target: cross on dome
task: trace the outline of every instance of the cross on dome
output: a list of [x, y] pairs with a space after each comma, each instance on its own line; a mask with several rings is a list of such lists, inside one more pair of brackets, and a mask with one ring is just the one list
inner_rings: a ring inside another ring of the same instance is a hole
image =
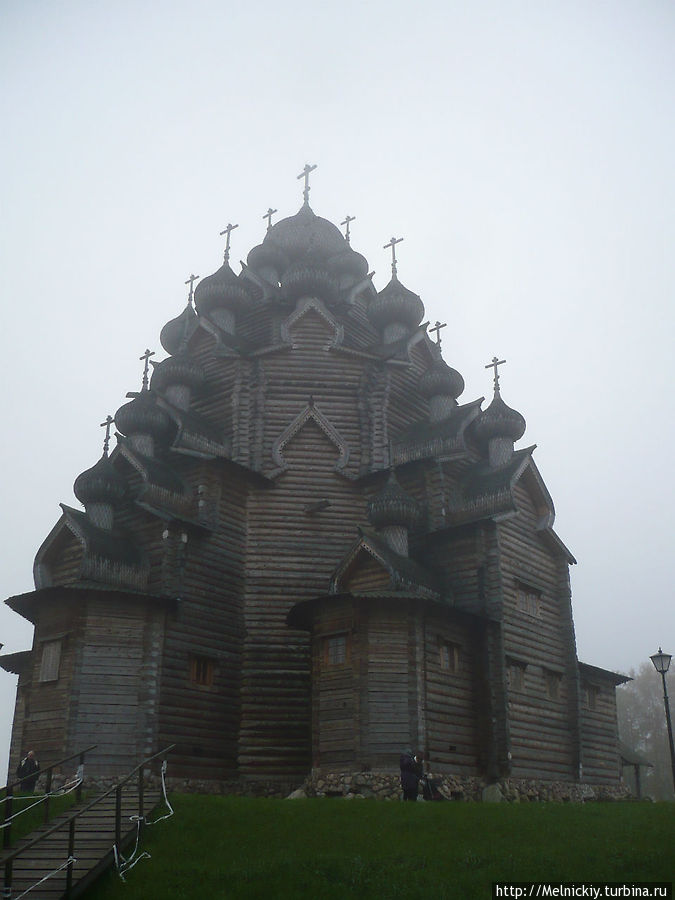
[[440, 333], [441, 329], [447, 327], [447, 323], [441, 323], [438, 319], [435, 323], [434, 327], [428, 329], [431, 333], [436, 332], [436, 342], [439, 347], [441, 346], [441, 337]]
[[190, 285], [189, 289], [188, 304], [191, 304], [193, 300], [193, 289], [194, 283], [200, 276], [195, 275], [191, 274], [185, 282], [186, 285]]
[[267, 219], [268, 224], [267, 225], [267, 230], [269, 231], [272, 225], [271, 220], [272, 215], [276, 213], [278, 209], [273, 209], [269, 206], [267, 213], [263, 215], [262, 219]]
[[145, 352], [139, 359], [140, 361], [144, 361], [144, 370], [142, 384], [142, 390], [147, 392], [149, 382], [148, 380], [149, 362], [150, 357], [155, 355], [155, 352], [150, 350], [146, 348]]
[[309, 182], [309, 174], [317, 168], [316, 164], [313, 165], [305, 164], [303, 171], [297, 176], [297, 180], [304, 178], [305, 182], [304, 190], [303, 191], [304, 202], [307, 206], [309, 202], [309, 193], [310, 189]]
[[224, 230], [220, 232], [220, 236], [226, 235], [226, 245], [224, 253], [224, 262], [227, 263], [229, 262], [230, 249], [230, 244], [231, 232], [238, 227], [238, 223], [234, 225], [229, 222]]
[[350, 243], [350, 223], [355, 220], [356, 217], [347, 215], [344, 221], [340, 223], [342, 227], [346, 225], [346, 229], [345, 238], [348, 244]]
[[485, 366], [486, 369], [493, 368], [494, 372], [494, 389], [496, 394], [500, 393], [499, 383], [499, 379], [498, 366], [504, 364], [507, 360], [499, 360], [496, 356], [492, 358], [491, 363]]
[[104, 422], [100, 423], [100, 427], [105, 427], [106, 431], [103, 446], [103, 456], [107, 457], [108, 456], [110, 437], [110, 430], [115, 418], [111, 417], [109, 414]]
[[384, 245], [383, 249], [391, 248], [392, 252], [392, 276], [397, 276], [397, 267], [396, 252], [395, 248], [397, 244], [404, 240], [403, 238], [399, 238], [391, 237], [389, 244]]

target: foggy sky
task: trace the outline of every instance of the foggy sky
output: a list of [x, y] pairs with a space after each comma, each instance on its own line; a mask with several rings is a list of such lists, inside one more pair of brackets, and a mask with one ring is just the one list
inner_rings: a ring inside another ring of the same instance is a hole
[[[295, 179], [306, 162], [316, 163], [309, 202], [316, 213], [337, 223], [352, 214], [352, 247], [367, 256], [379, 290], [389, 281], [388, 238], [405, 237], [397, 248], [399, 278], [425, 302], [427, 320], [443, 320], [443, 356], [467, 381], [460, 403], [491, 394], [490, 358], [500, 355], [502, 397], [527, 418], [527, 431], [519, 446], [538, 444], [534, 457], [557, 507], [556, 530], [578, 560], [571, 577], [579, 659], [621, 672], [637, 666], [660, 646], [675, 654], [675, 615], [672, 596], [673, 488], [670, 454], [675, 445], [672, 402], [674, 318], [675, 160], [675, 10], [670, 2], [439, 2], [251, 3], [234, 7], [211, 1], [103, 4], [6, 0], [0, 7], [1, 202], [2, 340], [2, 598], [32, 589], [32, 559], [60, 515], [59, 501], [76, 506], [71, 484], [102, 452], [102, 423], [140, 383], [144, 348], [159, 351], [159, 329], [185, 307], [189, 273], [207, 276], [221, 265], [225, 224], [240, 223], [232, 238], [232, 266], [265, 236], [264, 214], [270, 205], [287, 217], [302, 206], [302, 183]], [[33, 627], [3, 605], [0, 611], [0, 637], [6, 653], [30, 648]], [[6, 758], [16, 678], [0, 671], [0, 770]]]

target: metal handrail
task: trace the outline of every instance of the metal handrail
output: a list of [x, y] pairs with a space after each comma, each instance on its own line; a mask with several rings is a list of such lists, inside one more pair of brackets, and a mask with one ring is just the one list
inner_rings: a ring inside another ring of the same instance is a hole
[[[117, 792], [115, 824], [116, 842], [119, 847], [121, 832], [121, 789], [135, 774], [139, 774], [138, 794], [139, 798], [139, 815], [143, 816], [143, 770], [148, 764], [158, 757], [169, 753], [176, 745], [173, 744], [147, 758], [137, 766], [125, 777], [84, 807], [53, 826], [32, 840], [2, 858], [5, 868], [5, 877], [4, 896], [10, 896], [11, 884], [12, 865], [15, 858], [25, 853], [57, 831], [67, 826], [69, 827], [69, 840], [68, 859], [72, 856], [74, 847], [75, 823], [80, 816], [87, 812], [112, 793]], [[72, 866], [68, 865], [66, 894], [63, 896], [69, 896], [72, 879]]]
[[[92, 745], [82, 750], [74, 753], [58, 761], [43, 769], [41, 768], [37, 774], [40, 776], [51, 771], [55, 768], [70, 760], [83, 755], [97, 748], [98, 745]], [[13, 782], [8, 782], [4, 789], [7, 793], [11, 792], [13, 788], [22, 783], [28, 776], [24, 776], [23, 778], [19, 778]]]
[[[44, 802], [44, 815], [43, 820], [45, 824], [49, 821], [52, 780], [54, 769], [75, 758], [79, 758], [79, 764], [83, 767], [86, 754], [95, 749], [98, 745], [91, 746], [68, 756], [35, 773], [39, 777], [43, 772], [47, 774], [45, 792], [36, 802], [35, 806]], [[13, 782], [9, 782], [5, 787], [5, 795], [2, 799], [4, 806], [2, 822], [3, 834], [3, 849], [9, 848], [11, 841], [13, 798], [14, 800], [13, 788], [23, 783], [29, 776], [25, 776]], [[77, 786], [76, 798], [78, 802], [81, 798], [81, 781]]]

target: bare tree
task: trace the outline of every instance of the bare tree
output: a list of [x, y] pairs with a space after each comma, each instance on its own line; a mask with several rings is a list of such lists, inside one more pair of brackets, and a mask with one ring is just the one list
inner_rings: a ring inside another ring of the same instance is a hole
[[[673, 789], [671, 764], [663, 698], [662, 681], [650, 661], [646, 661], [637, 670], [631, 670], [632, 681], [617, 689], [617, 705], [619, 734], [622, 741], [632, 749], [640, 752], [653, 764], [653, 768], [642, 769], [643, 794], [659, 800], [674, 800], [675, 796]], [[631, 783], [630, 775], [626, 770], [626, 780]]]

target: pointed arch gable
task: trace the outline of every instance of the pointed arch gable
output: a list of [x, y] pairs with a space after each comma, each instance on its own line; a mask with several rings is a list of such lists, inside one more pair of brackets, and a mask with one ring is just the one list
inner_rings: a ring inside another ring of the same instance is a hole
[[283, 454], [284, 448], [302, 429], [308, 421], [312, 420], [335, 446], [339, 452], [339, 457], [334, 469], [341, 473], [347, 465], [350, 455], [349, 446], [345, 440], [322, 412], [314, 403], [310, 402], [276, 439], [272, 448], [272, 457], [277, 466], [282, 470], [286, 469], [288, 465]]
[[281, 324], [281, 337], [284, 342], [292, 343], [291, 333], [294, 327], [306, 316], [313, 313], [319, 317], [328, 327], [332, 332], [332, 336], [325, 347], [337, 347], [342, 343], [344, 335], [344, 328], [331, 313], [320, 299], [312, 297], [306, 297], [298, 301], [294, 312]]

